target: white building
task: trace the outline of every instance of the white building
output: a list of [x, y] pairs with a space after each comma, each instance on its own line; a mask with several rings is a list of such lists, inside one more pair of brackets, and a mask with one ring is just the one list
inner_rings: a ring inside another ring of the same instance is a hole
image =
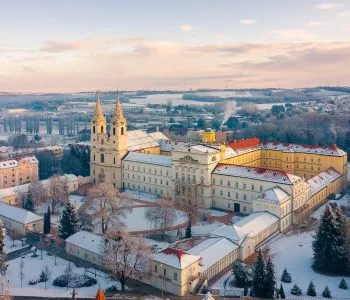
[[0, 202], [0, 217], [2, 220], [5, 228], [9, 231], [13, 231], [21, 235], [25, 235], [26, 231], [38, 232], [42, 232], [43, 228], [43, 217], [35, 214], [25, 209], [6, 204], [7, 203]]

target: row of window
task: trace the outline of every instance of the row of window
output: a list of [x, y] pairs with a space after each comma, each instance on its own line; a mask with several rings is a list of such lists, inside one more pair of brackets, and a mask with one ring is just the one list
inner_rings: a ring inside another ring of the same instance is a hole
[[[178, 280], [178, 276], [177, 272], [173, 272], [173, 280], [177, 281]], [[167, 277], [167, 269], [165, 268], [163, 268], [162, 276]], [[154, 267], [154, 272], [158, 274], [158, 267], [156, 264]]]
[[[163, 185], [163, 183], [167, 186], [169, 185], [169, 181], [167, 180], [159, 179], [159, 180], [156, 178], [153, 179], [153, 183], [152, 181], [152, 177], [148, 177], [148, 178], [148, 182], [151, 183]], [[146, 179], [147, 177], [145, 176], [138, 175], [137, 178], [138, 182], [139, 180], [140, 182], [142, 177], [142, 181], [145, 182], [147, 181]], [[135, 180], [136, 178], [135, 173], [134, 175], [133, 173], [131, 177], [129, 173], [128, 173], [126, 177], [129, 179], [131, 179]], [[123, 178], [125, 178], [125, 174], [123, 172]]]
[[[131, 189], [146, 192], [153, 193], [157, 195], [159, 194], [161, 195], [165, 194], [165, 192], [161, 189], [149, 187], [148, 188], [144, 185], [142, 186], [134, 184], [134, 183], [132, 184], [128, 182], [127, 183], [123, 182], [123, 187], [128, 187], [126, 188]], [[166, 191], [167, 196], [168, 194], [169, 196], [169, 191]]]
[[[294, 161], [289, 157], [287, 155], [286, 160], [287, 161]], [[315, 161], [312, 156], [310, 159], [311, 164], [312, 163], [315, 162]], [[266, 156], [267, 157], [271, 158], [272, 156], [270, 152]], [[299, 157], [297, 156], [295, 156], [295, 161], [299, 161]], [[274, 158], [279, 158], [276, 152], [274, 155]], [[306, 162], [307, 162], [307, 158], [305, 157], [303, 157], [303, 161]], [[319, 157], [317, 160], [318, 163], [321, 163], [321, 159]], [[264, 159], [265, 157], [265, 153], [263, 151], [262, 156]]]
[[157, 175], [159, 172], [159, 175], [162, 175], [169, 176], [169, 172], [167, 169], [164, 173], [162, 169], [161, 168], [158, 172], [156, 168], [153, 169], [149, 167], [148, 169], [145, 167], [141, 168], [140, 166], [135, 167], [135, 165], [124, 164], [123, 166], [123, 170], [124, 169], [135, 171], [137, 169], [138, 172], [141, 172], [142, 169], [144, 173], [148, 171], [148, 173]]
[[[219, 183], [220, 186], [227, 186], [229, 187], [233, 186], [232, 184], [231, 186], [231, 181], [226, 181], [227, 185], [225, 185], [224, 180], [222, 179], [220, 179], [218, 183]], [[247, 185], [248, 184], [245, 183], [241, 184], [242, 188], [242, 189], [247, 190], [249, 190], [249, 188], [247, 189]], [[238, 189], [239, 187], [240, 189], [240, 184], [237, 182], [235, 182], [234, 185], [234, 187]], [[256, 191], [255, 185], [251, 184], [253, 185], [250, 185], [251, 189], [250, 189], [252, 191]], [[213, 185], [216, 185], [217, 180], [214, 177], [212, 180]], [[263, 186], [259, 186], [259, 191], [262, 192], [263, 190]]]

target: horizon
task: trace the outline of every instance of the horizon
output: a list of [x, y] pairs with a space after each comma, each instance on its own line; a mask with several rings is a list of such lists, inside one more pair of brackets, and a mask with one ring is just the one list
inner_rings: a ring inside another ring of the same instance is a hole
[[67, 0], [53, 3], [42, 0], [34, 0], [29, 3], [23, 0], [0, 4], [1, 11], [6, 12], [0, 19], [0, 37], [2, 41], [0, 48], [0, 93], [85, 93], [98, 89], [102, 91], [120, 90], [139, 91], [182, 91], [202, 89], [230, 90], [249, 89], [279, 89], [310, 88], [324, 86], [350, 86], [350, 80], [350, 37], [350, 3], [344, 0], [334, 1], [299, 0], [291, 2], [242, 0], [213, 2], [209, 0], [197, 1], [180, 0], [175, 3], [166, 3], [156, 0], [146, 2], [135, 0], [123, 3], [107, 0], [100, 2], [78, 0], [73, 3]]

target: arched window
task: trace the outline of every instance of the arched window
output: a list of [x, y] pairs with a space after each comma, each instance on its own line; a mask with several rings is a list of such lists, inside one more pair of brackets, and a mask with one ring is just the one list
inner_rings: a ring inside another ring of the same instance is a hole
[[100, 154], [100, 159], [101, 163], [104, 163], [104, 154]]
[[121, 135], [124, 135], [124, 127], [121, 127]]
[[101, 126], [101, 132], [103, 132], [103, 128], [105, 127]]
[[95, 126], [93, 126], [93, 133], [95, 134], [96, 133]]
[[115, 127], [113, 127], [113, 135], [117, 134], [116, 133]]

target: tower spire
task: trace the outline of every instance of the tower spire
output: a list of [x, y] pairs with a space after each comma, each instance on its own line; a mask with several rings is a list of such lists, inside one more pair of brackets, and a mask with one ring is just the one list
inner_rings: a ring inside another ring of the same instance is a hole
[[123, 121], [125, 119], [123, 113], [120, 102], [120, 98], [119, 91], [117, 91], [117, 97], [116, 102], [115, 113], [114, 117], [116, 121]]
[[99, 91], [97, 91], [97, 98], [95, 110], [94, 115], [94, 120], [96, 121], [100, 120], [105, 121], [105, 118], [103, 114], [102, 109], [100, 98]]

